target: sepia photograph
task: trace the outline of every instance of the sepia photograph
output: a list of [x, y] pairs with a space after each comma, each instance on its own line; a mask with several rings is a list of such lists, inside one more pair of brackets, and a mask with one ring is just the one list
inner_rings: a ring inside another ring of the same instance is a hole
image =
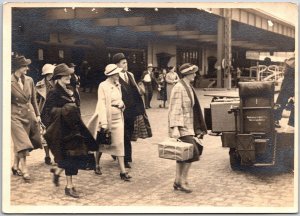
[[3, 100], [2, 157], [2, 212], [8, 213], [298, 213], [298, 144], [298, 121], [298, 51], [298, 5], [294, 2], [266, 2], [262, 3], [232, 2], [165, 3], [161, 2], [111, 3], [60, 2], [26, 3], [9, 2], [3, 4], [3, 80], [2, 96]]

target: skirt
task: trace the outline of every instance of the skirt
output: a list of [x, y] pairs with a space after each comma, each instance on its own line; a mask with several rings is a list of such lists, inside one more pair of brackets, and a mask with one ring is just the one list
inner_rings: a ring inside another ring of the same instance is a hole
[[116, 156], [123, 156], [125, 155], [124, 144], [124, 121], [121, 113], [119, 116], [120, 117], [112, 117], [111, 128], [111, 145], [100, 145], [99, 150], [100, 152], [105, 153]]
[[179, 138], [182, 142], [184, 142], [193, 144], [194, 149], [193, 153], [193, 157], [191, 159], [184, 161], [177, 161], [177, 163], [189, 163], [197, 161], [199, 161], [200, 157], [200, 156], [202, 153], [203, 147], [198, 145], [197, 143], [193, 136], [191, 135], [186, 135], [188, 136], [183, 136]]

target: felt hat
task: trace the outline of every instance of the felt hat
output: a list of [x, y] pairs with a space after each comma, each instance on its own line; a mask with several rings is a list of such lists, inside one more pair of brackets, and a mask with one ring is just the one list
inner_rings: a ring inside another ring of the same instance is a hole
[[188, 63], [184, 63], [186, 64], [181, 65], [179, 69], [180, 72], [183, 76], [195, 73], [198, 71], [198, 66]]
[[13, 70], [17, 70], [23, 67], [25, 67], [29, 65], [30, 63], [31, 65], [31, 60], [29, 59], [27, 59], [23, 56], [16, 56], [18, 57], [14, 57], [12, 60], [12, 66]]
[[66, 76], [71, 75], [74, 71], [74, 69], [70, 68], [64, 63], [57, 65], [54, 70], [52, 80], [54, 80], [58, 79], [62, 76]]
[[122, 53], [118, 53], [114, 55], [113, 55], [112, 59], [112, 63], [115, 64], [119, 63], [121, 60], [126, 59], [125, 55]]
[[117, 74], [123, 70], [123, 69], [119, 67], [115, 64], [110, 64], [105, 67], [105, 72], [103, 73], [107, 76], [111, 76], [115, 74]]
[[147, 67], [148, 68], [153, 68], [153, 64], [151, 63], [149, 63]]
[[45, 64], [42, 68], [42, 75], [51, 74], [53, 74], [55, 67], [54, 65], [50, 64]]

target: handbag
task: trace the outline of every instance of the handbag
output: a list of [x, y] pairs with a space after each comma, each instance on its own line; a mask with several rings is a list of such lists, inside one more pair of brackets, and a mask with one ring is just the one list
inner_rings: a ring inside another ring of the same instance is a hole
[[202, 155], [204, 147], [201, 145], [201, 141], [196, 137], [194, 137], [195, 142], [196, 141], [194, 145], [194, 149], [198, 154], [199, 156]]
[[143, 83], [144, 82], [139, 82], [138, 85], [141, 95], [144, 95], [146, 91], [145, 92], [145, 87]]
[[111, 132], [104, 131], [106, 130], [102, 128], [101, 129], [101, 130], [97, 132], [96, 142], [99, 144], [106, 145], [111, 145]]

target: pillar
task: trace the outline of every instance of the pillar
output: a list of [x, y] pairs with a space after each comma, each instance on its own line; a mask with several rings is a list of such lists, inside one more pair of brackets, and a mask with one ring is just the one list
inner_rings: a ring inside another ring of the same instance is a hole
[[[224, 38], [225, 34], [224, 23], [224, 18], [222, 17], [220, 17], [218, 21], [218, 25], [217, 40], [217, 86], [218, 88], [222, 88], [223, 86], [223, 75], [222, 66], [222, 61], [224, 58]], [[222, 9], [220, 10], [225, 10], [223, 9]]]

